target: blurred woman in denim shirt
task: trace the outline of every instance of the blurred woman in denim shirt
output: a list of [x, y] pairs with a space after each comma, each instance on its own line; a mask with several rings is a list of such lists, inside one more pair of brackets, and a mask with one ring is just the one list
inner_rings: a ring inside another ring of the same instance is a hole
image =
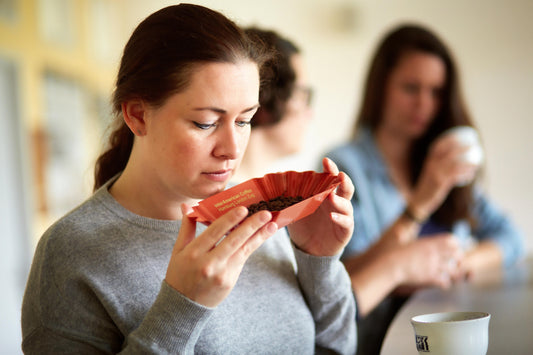
[[417, 288], [430, 286], [447, 287], [457, 280], [466, 278], [488, 268], [513, 264], [524, 252], [522, 235], [502, 212], [486, 198], [476, 180], [479, 173], [479, 166], [458, 159], [466, 150], [457, 141], [440, 139], [442, 132], [456, 126], [474, 126], [461, 95], [457, 69], [451, 54], [442, 41], [430, 31], [418, 25], [403, 25], [389, 32], [378, 47], [371, 63], [364, 90], [362, 103], [352, 140], [327, 154], [354, 182], [356, 191], [352, 199], [355, 222], [354, 234], [344, 253], [344, 262], [350, 274], [358, 305], [359, 354], [378, 353], [387, 328], [395, 313], [410, 294]]

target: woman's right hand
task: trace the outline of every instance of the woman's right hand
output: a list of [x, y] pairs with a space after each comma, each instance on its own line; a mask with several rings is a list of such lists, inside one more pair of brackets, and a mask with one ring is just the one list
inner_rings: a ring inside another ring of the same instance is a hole
[[193, 301], [208, 307], [215, 307], [224, 300], [233, 288], [248, 257], [278, 230], [277, 225], [270, 221], [272, 217], [269, 211], [261, 211], [246, 218], [248, 212], [245, 207], [237, 207], [216, 220], [202, 233], [196, 237], [196, 222], [186, 215], [191, 211], [191, 207], [184, 204], [181, 206], [183, 215], [182, 224], [168, 266], [165, 280], [172, 287]]
[[408, 204], [411, 212], [420, 219], [424, 219], [430, 216], [444, 201], [453, 187], [465, 181], [470, 181], [474, 178], [479, 166], [464, 161], [460, 158], [469, 148], [462, 145], [450, 136], [446, 136], [436, 140], [430, 148], [427, 156], [420, 176], [412, 194]]
[[451, 234], [445, 233], [415, 240], [408, 244], [400, 247], [396, 252], [396, 268], [401, 273], [400, 282], [403, 285], [418, 286], [435, 286], [443, 288], [449, 287], [454, 281], [462, 278], [461, 270], [460, 266], [464, 257], [464, 254], [458, 240]]

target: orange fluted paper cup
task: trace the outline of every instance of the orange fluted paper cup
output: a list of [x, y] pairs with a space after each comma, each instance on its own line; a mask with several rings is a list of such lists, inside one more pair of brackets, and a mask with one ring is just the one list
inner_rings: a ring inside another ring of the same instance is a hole
[[279, 211], [272, 211], [273, 221], [281, 228], [293, 222], [312, 214], [329, 194], [340, 184], [339, 176], [326, 173], [320, 173], [313, 171], [298, 172], [294, 171], [268, 174], [261, 178], [253, 178], [201, 201], [197, 206], [193, 207], [193, 211], [189, 216], [204, 224], [208, 225], [230, 210], [238, 206], [249, 207], [253, 205], [281, 197], [292, 197], [301, 199], [301, 201]]

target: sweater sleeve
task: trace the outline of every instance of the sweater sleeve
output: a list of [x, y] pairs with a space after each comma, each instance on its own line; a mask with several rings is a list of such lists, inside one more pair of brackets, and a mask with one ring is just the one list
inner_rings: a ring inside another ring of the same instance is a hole
[[356, 345], [355, 301], [352, 291], [350, 279], [338, 255], [334, 257], [318, 257], [307, 254], [294, 247], [300, 286], [308, 304], [315, 322], [316, 336], [316, 354], [324, 353], [355, 354]]
[[[101, 279], [91, 277], [90, 273], [83, 273], [73, 261], [79, 259], [79, 254], [75, 254], [63, 244], [52, 243], [48, 238], [42, 238], [37, 248], [28, 280], [23, 301], [22, 313], [23, 351], [27, 354], [112, 354], [121, 352], [125, 354], [192, 354], [198, 337], [213, 311], [186, 298], [163, 281], [159, 290], [137, 328], [130, 333], [116, 316], [108, 311], [112, 296], [126, 291], [109, 289], [103, 293], [101, 287]], [[132, 306], [125, 308], [132, 312], [136, 308]], [[135, 283], [135, 279], [128, 282]]]
[[[193, 354], [195, 345], [202, 328], [209, 317], [210, 310], [192, 304], [167, 285], [163, 283], [161, 292], [156, 301], [139, 328], [129, 334], [125, 342], [117, 333], [113, 332], [99, 336], [93, 333], [85, 333], [81, 327], [74, 324], [68, 324], [69, 328], [39, 324], [24, 338], [22, 347], [25, 354], [112, 354], [117, 353], [120, 346], [125, 345], [119, 354]], [[110, 335], [116, 335], [114, 340], [109, 339]], [[180, 323], [174, 320], [179, 317]]]
[[163, 280], [160, 292], [155, 302], [138, 328], [128, 336], [125, 349], [120, 354], [193, 354], [196, 343], [204, 326], [212, 313], [213, 309], [198, 304], [190, 300], [173, 289]]

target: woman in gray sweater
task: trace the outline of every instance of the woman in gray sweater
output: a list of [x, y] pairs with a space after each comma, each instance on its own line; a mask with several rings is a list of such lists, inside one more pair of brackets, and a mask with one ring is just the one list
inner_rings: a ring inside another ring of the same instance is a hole
[[349, 278], [338, 257], [354, 231], [350, 199], [353, 193], [353, 183], [330, 160], [324, 159], [324, 170], [339, 175], [341, 183], [314, 214], [279, 231], [269, 211], [261, 211], [246, 219], [247, 209], [243, 207], [233, 209], [206, 227], [187, 216], [195, 203], [224, 189], [240, 162], [250, 136], [250, 120], [257, 109], [261, 66], [269, 54], [254, 45], [235, 24], [219, 13], [200, 6], [183, 4], [164, 8], [146, 18], [134, 31], [124, 50], [113, 97], [117, 125], [110, 139], [110, 148], [97, 160], [94, 195], [53, 225], [42, 237], [36, 250], [24, 297], [22, 313], [23, 351], [29, 354], [145, 353], [258, 354], [273, 353], [308, 354], [330, 352], [350, 354], [355, 352], [355, 306]]

